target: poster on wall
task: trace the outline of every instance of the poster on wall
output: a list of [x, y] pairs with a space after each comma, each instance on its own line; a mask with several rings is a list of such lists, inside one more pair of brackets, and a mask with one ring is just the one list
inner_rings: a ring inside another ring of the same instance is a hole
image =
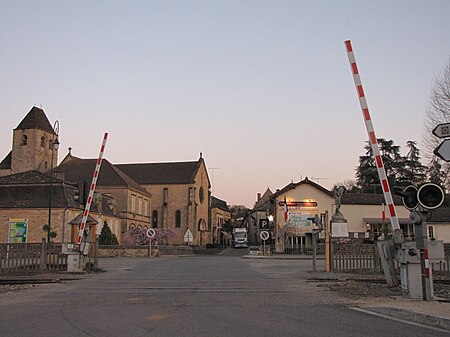
[[331, 236], [335, 238], [345, 238], [349, 237], [348, 228], [348, 224], [346, 223], [332, 223], [331, 226]]
[[27, 241], [27, 231], [28, 219], [16, 218], [11, 218], [9, 224], [8, 244], [9, 243], [26, 243]]
[[311, 232], [313, 228], [313, 224], [311, 220], [310, 215], [298, 213], [292, 213], [294, 212], [290, 213], [288, 221], [286, 225], [286, 230], [288, 235], [293, 236], [301, 236], [305, 234], [306, 233]]

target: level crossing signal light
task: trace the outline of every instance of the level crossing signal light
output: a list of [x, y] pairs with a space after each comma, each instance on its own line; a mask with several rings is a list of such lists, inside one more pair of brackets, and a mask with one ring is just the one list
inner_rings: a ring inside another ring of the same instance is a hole
[[443, 190], [439, 185], [432, 183], [426, 183], [417, 188], [416, 186], [412, 185], [407, 186], [403, 191], [399, 193], [402, 197], [404, 206], [409, 210], [413, 211], [420, 205], [426, 209], [433, 209], [437, 208], [441, 206], [445, 198], [445, 194]]

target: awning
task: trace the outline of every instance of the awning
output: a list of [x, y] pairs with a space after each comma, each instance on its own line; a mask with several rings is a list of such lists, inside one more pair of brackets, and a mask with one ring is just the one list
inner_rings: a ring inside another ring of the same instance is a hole
[[[77, 225], [80, 226], [82, 221], [83, 216], [83, 212], [82, 212], [69, 222], [69, 224], [73, 225]], [[98, 221], [94, 219], [91, 215], [88, 215], [86, 223], [86, 225], [90, 226], [99, 224], [98, 223]]]
[[[373, 225], [379, 225], [377, 224], [386, 225], [390, 224], [390, 222], [389, 218], [385, 218], [387, 219], [383, 221], [383, 219], [381, 218], [363, 218], [365, 222], [365, 223]], [[401, 225], [412, 224], [413, 222], [408, 218], [398, 218], [399, 224]]]

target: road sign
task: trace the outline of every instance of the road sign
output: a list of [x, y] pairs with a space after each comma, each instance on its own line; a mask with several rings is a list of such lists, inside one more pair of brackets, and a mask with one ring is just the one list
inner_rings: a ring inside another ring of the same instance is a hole
[[184, 242], [191, 243], [193, 242], [193, 236], [192, 232], [188, 229], [185, 234], [184, 237]]
[[156, 233], [154, 229], [150, 228], [151, 229], [148, 229], [146, 233], [147, 237], [152, 238], [154, 237]]
[[447, 162], [450, 162], [450, 139], [445, 139], [433, 152], [434, 154], [442, 159]]
[[260, 238], [264, 241], [268, 240], [269, 238], [269, 232], [267, 231], [262, 231], [260, 234]]
[[450, 123], [442, 123], [444, 124], [440, 124], [435, 127], [432, 132], [434, 136], [441, 138], [450, 137]]
[[259, 224], [260, 230], [268, 230], [269, 228], [269, 220], [267, 219], [260, 219]]

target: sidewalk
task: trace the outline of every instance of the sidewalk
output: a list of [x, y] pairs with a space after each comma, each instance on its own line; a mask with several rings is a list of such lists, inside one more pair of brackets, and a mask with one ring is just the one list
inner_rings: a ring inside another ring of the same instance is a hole
[[450, 302], [442, 302], [437, 300], [429, 301], [414, 300], [401, 297], [396, 298], [390, 298], [368, 303], [360, 304], [354, 309], [375, 314], [379, 314], [389, 318], [394, 318], [407, 321], [442, 329], [446, 331], [450, 332]]
[[[440, 329], [450, 332], [450, 301], [437, 299], [430, 301], [425, 301], [405, 298], [400, 296], [391, 297], [384, 297], [372, 298], [365, 300], [350, 301], [349, 306], [355, 310], [392, 319], [397, 319], [411, 322]], [[307, 255], [274, 255], [270, 256], [250, 255], [246, 255], [242, 258], [249, 259], [269, 259], [292, 260], [311, 260], [313, 256]], [[328, 275], [324, 274], [318, 278], [325, 280], [329, 278], [331, 280], [337, 276], [333, 274]], [[317, 260], [323, 260], [325, 256], [317, 256]]]

